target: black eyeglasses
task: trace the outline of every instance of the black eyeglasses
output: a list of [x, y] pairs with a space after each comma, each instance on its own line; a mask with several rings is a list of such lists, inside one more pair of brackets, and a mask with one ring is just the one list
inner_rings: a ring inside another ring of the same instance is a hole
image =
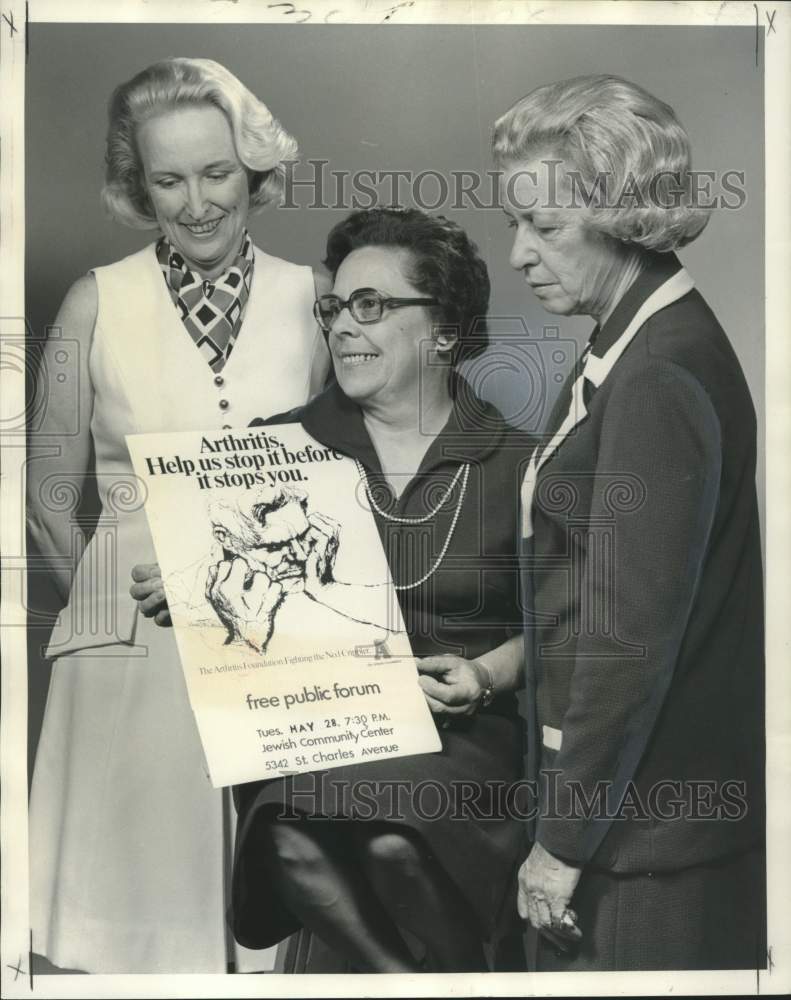
[[409, 298], [387, 297], [371, 287], [354, 290], [346, 301], [333, 294], [322, 295], [314, 303], [313, 312], [317, 321], [324, 330], [328, 332], [334, 321], [343, 309], [348, 308], [353, 318], [361, 324], [375, 323], [381, 319], [384, 308], [397, 308], [410, 305], [436, 305], [438, 300], [431, 298]]

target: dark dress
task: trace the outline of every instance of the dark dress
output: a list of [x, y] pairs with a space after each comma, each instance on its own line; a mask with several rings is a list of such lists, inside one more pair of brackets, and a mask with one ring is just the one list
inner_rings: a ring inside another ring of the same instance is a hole
[[[504, 815], [505, 792], [522, 779], [523, 733], [515, 693], [503, 693], [473, 717], [456, 720], [440, 730], [442, 752], [352, 765], [331, 770], [236, 786], [235, 799], [239, 815], [230, 918], [235, 939], [248, 948], [267, 947], [299, 929], [300, 923], [279, 899], [262, 862], [262, 824], [271, 823], [278, 813], [311, 815], [315, 817], [373, 819], [403, 824], [418, 832], [434, 856], [461, 891], [478, 919], [482, 939], [496, 939], [515, 913], [516, 874], [526, 855], [522, 820]], [[420, 467], [396, 501], [385, 480], [358, 407], [334, 384], [306, 406], [265, 422], [299, 422], [317, 440], [362, 462], [378, 506], [389, 513], [415, 518], [434, 508], [463, 461], [470, 464], [468, 485], [451, 543], [437, 570], [422, 585], [397, 592], [415, 656], [450, 653], [473, 659], [521, 632], [517, 546], [519, 487], [532, 442], [508, 426], [497, 409], [476, 397], [462, 379], [455, 380], [455, 409], [442, 433], [432, 442]], [[445, 542], [460, 496], [459, 483], [436, 517], [421, 525], [397, 525], [376, 514], [376, 522], [395, 584], [410, 584], [431, 569]], [[358, 808], [360, 783], [364, 781], [364, 812]]]

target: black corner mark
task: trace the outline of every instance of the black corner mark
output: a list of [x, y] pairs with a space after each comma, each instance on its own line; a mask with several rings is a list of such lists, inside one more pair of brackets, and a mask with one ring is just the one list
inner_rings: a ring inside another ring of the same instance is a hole
[[18, 33], [18, 29], [15, 25], [14, 20], [14, 16], [13, 11], [10, 11], [10, 19], [6, 13], [2, 13], [2, 18], [7, 24], [9, 28], [9, 33], [12, 38], [14, 34]]
[[7, 968], [11, 969], [15, 972], [14, 981], [18, 979], [20, 974], [24, 974], [28, 971], [23, 967], [23, 956], [20, 954], [16, 965], [11, 964], [7, 964]]
[[[757, 3], [753, 2], [753, 6], [755, 11], [755, 62], [756, 68], [759, 64], [760, 21], [760, 14]], [[776, 8], [770, 11], [764, 11], [765, 17], [768, 25], [766, 31], [767, 36], [772, 33], [776, 34], [777, 30], [774, 24], [774, 20], [777, 12]]]
[[[7, 12], [0, 12], [0, 16], [7, 26], [11, 38], [19, 32], [15, 22], [13, 9]], [[25, 5], [25, 30], [24, 34], [25, 44], [25, 61], [28, 62], [29, 52], [29, 4], [26, 0]]]

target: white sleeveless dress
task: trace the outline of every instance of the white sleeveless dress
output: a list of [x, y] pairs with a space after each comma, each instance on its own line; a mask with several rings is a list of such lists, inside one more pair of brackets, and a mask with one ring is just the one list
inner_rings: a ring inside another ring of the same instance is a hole
[[[95, 399], [91, 423], [102, 516], [80, 563], [68, 601], [52, 634], [47, 655], [55, 659], [35, 767], [30, 806], [30, 857], [32, 949], [60, 967], [99, 973], [221, 973], [234, 953], [225, 921], [233, 817], [226, 794], [210, 786], [172, 634], [140, 615], [129, 593], [131, 566], [156, 560], [124, 440], [125, 434], [245, 426], [251, 420], [306, 403], [314, 360], [326, 347], [310, 312], [315, 293], [311, 271], [255, 250], [254, 279], [238, 341], [219, 378], [214, 374], [187, 333], [172, 302], [152, 244], [119, 262], [94, 270], [98, 291], [98, 314], [88, 363]], [[53, 483], [51, 503], [64, 499]]]

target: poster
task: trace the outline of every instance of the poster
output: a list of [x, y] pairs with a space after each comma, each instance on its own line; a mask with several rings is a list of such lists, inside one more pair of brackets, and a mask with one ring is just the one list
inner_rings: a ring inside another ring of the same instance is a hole
[[190, 699], [214, 787], [374, 760], [440, 750], [440, 742], [418, 680], [417, 670], [364, 486], [354, 461], [315, 441], [298, 423], [268, 427], [127, 437], [135, 471], [144, 485], [145, 507], [158, 557]]

